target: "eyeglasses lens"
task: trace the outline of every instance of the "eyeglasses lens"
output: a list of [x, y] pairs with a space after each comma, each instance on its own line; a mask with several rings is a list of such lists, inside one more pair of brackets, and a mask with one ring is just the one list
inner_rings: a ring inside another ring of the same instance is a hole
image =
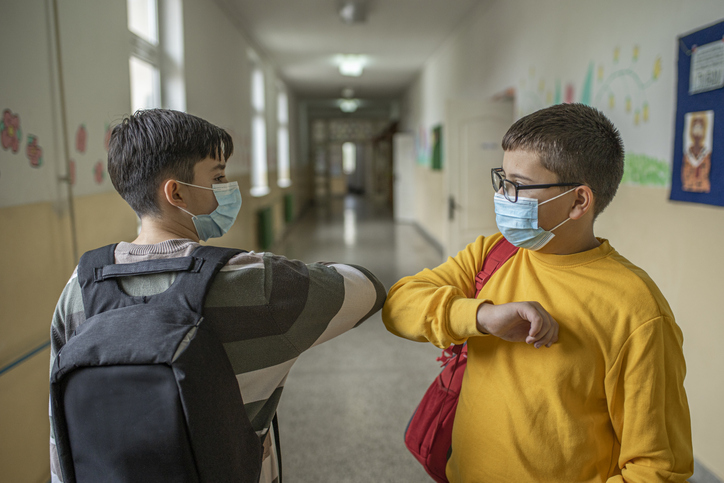
[[492, 184], [495, 191], [499, 191], [502, 180], [498, 172], [492, 170], [491, 173]]
[[503, 173], [499, 170], [492, 170], [491, 173], [493, 187], [496, 192], [500, 192], [502, 186], [503, 190], [503, 194], [505, 198], [512, 202], [517, 202], [517, 192], [516, 185], [512, 182], [504, 178]]
[[516, 186], [514, 183], [504, 179], [503, 185], [504, 183], [504, 192], [506, 199], [512, 202], [517, 202], [517, 191]]

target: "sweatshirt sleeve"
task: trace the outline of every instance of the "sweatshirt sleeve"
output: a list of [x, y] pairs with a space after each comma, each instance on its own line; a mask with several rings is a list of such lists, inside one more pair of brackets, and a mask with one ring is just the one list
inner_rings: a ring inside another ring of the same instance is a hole
[[689, 408], [683, 384], [686, 370], [682, 348], [683, 338], [681, 331], [672, 319], [662, 316], [647, 322], [632, 333], [605, 378], [605, 384], [609, 411], [614, 430], [621, 447], [618, 464], [621, 474], [608, 479], [608, 483], [631, 482], [683, 482], [693, 474], [693, 454]]
[[426, 269], [413, 276], [406, 277], [397, 282], [390, 290], [382, 312], [383, 321], [390, 332], [401, 337], [420, 342], [428, 341], [440, 348], [447, 348], [451, 343], [460, 344], [470, 337], [483, 335], [477, 330], [476, 321], [477, 309], [483, 303], [491, 301], [483, 299], [475, 299], [475, 277], [482, 266], [483, 256], [499, 238], [493, 237], [485, 238], [481, 236], [454, 257], [449, 257], [446, 262], [433, 269]]

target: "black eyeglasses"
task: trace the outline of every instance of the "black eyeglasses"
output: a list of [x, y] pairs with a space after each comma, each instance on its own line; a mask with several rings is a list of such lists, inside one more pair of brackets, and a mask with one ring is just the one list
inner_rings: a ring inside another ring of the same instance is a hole
[[532, 189], [539, 189], [562, 186], [582, 186], [582, 183], [561, 183], [549, 184], [527, 185], [521, 185], [504, 177], [504, 173], [502, 168], [492, 168], [491, 173], [492, 183], [495, 191], [498, 192], [503, 188], [503, 196], [509, 201], [515, 203], [518, 199], [518, 194], [519, 190]]

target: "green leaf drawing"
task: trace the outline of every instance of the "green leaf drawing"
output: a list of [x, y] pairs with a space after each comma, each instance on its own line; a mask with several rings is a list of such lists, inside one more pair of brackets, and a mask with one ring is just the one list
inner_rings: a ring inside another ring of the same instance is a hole
[[622, 183], [629, 184], [638, 185], [659, 186], [663, 187], [668, 186], [671, 178], [671, 169], [669, 165], [666, 161], [658, 159], [642, 154], [629, 154], [625, 154], [625, 165]]

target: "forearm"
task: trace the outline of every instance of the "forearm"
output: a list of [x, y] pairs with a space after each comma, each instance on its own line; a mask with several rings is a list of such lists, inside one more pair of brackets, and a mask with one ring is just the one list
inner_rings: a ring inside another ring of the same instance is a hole
[[390, 289], [382, 314], [383, 320], [388, 330], [394, 334], [407, 339], [424, 342], [428, 341], [441, 348], [447, 348], [451, 343], [460, 344], [470, 337], [482, 335], [477, 327], [477, 308], [487, 300], [476, 299], [475, 278], [482, 266], [484, 256], [499, 239], [499, 237], [486, 238], [481, 236], [454, 257], [449, 257], [444, 263], [433, 269], [426, 269], [413, 276], [403, 278]]
[[422, 342], [428, 341], [441, 348], [447, 347], [452, 343], [459, 344], [472, 336], [481, 335], [476, 326], [476, 316], [478, 308], [484, 301], [466, 297], [460, 289], [449, 285], [438, 286], [431, 282], [413, 277], [409, 277], [399, 281], [390, 291], [382, 313], [383, 321], [390, 332], [401, 337]]
[[[373, 274], [363, 267], [343, 264], [327, 264], [327, 268], [335, 271], [337, 275], [335, 283], [340, 284], [343, 296], [339, 310], [327, 321], [314, 317], [311, 323], [325, 325], [324, 331], [313, 344], [314, 346], [331, 339], [359, 325], [381, 309], [385, 301], [386, 293], [384, 286]], [[307, 304], [322, 304], [327, 302], [325, 292], [321, 292], [322, 297], [317, 297], [317, 301], [313, 300], [311, 292]], [[310, 269], [310, 273], [313, 278], [321, 278], [318, 269]]]

